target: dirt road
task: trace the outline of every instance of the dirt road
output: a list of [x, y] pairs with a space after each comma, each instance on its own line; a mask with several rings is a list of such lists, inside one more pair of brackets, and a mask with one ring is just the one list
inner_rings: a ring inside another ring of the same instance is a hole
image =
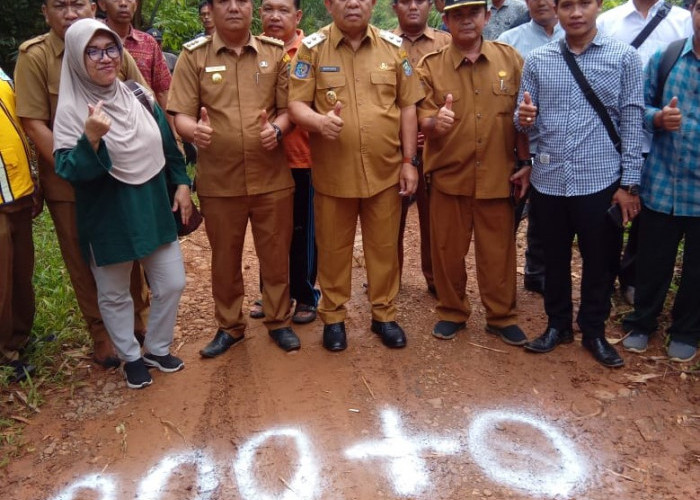
[[[410, 336], [407, 349], [389, 351], [369, 329], [369, 308], [362, 283], [366, 280], [358, 252], [348, 319], [349, 348], [343, 353], [329, 353], [320, 346], [321, 321], [295, 328], [303, 342], [301, 351], [287, 354], [275, 347], [259, 320], [250, 322], [246, 341], [215, 360], [201, 360], [197, 351], [214, 335], [208, 244], [202, 229], [182, 243], [189, 275], [174, 345], [187, 368], [176, 374], [154, 373], [154, 384], [142, 391], [127, 390], [119, 372], [103, 372], [86, 363], [80, 380], [70, 389], [54, 394], [24, 432], [31, 451], [5, 468], [1, 498], [10, 500], [235, 499], [461, 499], [465, 498], [700, 499], [700, 393], [697, 375], [685, 375], [661, 361], [625, 354], [626, 368], [614, 371], [599, 366], [576, 342], [547, 355], [534, 355], [506, 345], [484, 331], [484, 317], [473, 278], [469, 284], [474, 311], [467, 330], [450, 342], [432, 338], [435, 300], [427, 293], [419, 268], [417, 223], [412, 209], [407, 234], [407, 254], [399, 302], [399, 320]], [[518, 289], [522, 327], [530, 337], [540, 334], [546, 324], [540, 296]], [[251, 244], [246, 245], [246, 275], [249, 301], [256, 298], [257, 266]], [[655, 338], [649, 356], [663, 356], [661, 338]], [[620, 331], [611, 327], [608, 336], [619, 337]]]

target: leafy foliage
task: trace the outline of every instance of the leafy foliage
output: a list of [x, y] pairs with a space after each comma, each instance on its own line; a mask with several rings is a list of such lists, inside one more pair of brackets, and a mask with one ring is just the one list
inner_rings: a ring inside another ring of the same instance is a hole
[[41, 0], [15, 0], [0, 2], [0, 65], [9, 75], [13, 73], [19, 45], [24, 41], [46, 31], [46, 25], [41, 14]]

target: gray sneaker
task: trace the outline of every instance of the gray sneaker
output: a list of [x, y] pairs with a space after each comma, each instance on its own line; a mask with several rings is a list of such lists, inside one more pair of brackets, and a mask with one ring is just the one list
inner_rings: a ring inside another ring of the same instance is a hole
[[681, 362], [689, 362], [697, 355], [697, 346], [692, 345], [685, 343], [671, 340], [667, 350], [670, 361]]
[[629, 334], [628, 336], [623, 339], [622, 343], [625, 350], [631, 352], [638, 353], [642, 353], [646, 351], [648, 346], [649, 336], [645, 334], [637, 332], [633, 330]]

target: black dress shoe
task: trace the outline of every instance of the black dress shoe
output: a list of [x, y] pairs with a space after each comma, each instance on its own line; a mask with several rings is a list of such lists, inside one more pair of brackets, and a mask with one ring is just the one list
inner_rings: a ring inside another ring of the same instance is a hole
[[391, 348], [401, 348], [406, 346], [406, 337], [404, 332], [400, 326], [395, 321], [383, 322], [372, 320], [371, 325], [371, 331], [380, 336], [383, 344]]
[[346, 332], [344, 322], [337, 322], [339, 323], [325, 324], [323, 330], [323, 347], [330, 351], [341, 351], [347, 348]]
[[13, 369], [9, 378], [9, 383], [17, 383], [25, 380], [35, 372], [35, 367], [32, 365], [19, 360], [15, 360], [1, 365], [0, 366], [7, 366]]
[[599, 363], [607, 367], [611, 367], [615, 368], [624, 366], [624, 360], [619, 355], [613, 346], [609, 344], [605, 338], [597, 337], [584, 337], [582, 340], [582, 344], [593, 356]]
[[230, 347], [244, 339], [244, 334], [238, 337], [234, 337], [222, 330], [218, 330], [213, 340], [206, 345], [200, 352], [200, 356], [207, 358], [213, 358], [227, 351]]
[[529, 351], [539, 353], [544, 353], [552, 351], [556, 346], [560, 344], [573, 342], [574, 338], [572, 331], [570, 329], [560, 330], [549, 326], [546, 331], [540, 336], [532, 341], [525, 343], [524, 348]]
[[545, 281], [544, 277], [539, 275], [526, 275], [524, 278], [524, 288], [529, 291], [544, 295]]
[[269, 333], [270, 336], [280, 348], [287, 352], [300, 349], [300, 340], [291, 327], [284, 327], [278, 329], [270, 330]]

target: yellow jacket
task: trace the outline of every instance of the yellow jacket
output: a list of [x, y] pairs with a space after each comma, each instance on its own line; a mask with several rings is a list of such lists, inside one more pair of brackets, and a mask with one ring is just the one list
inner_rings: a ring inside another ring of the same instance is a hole
[[32, 194], [34, 190], [34, 185], [31, 177], [29, 160], [30, 156], [30, 150], [19, 120], [16, 114], [15, 97], [11, 79], [0, 68], [0, 206], [8, 204]]

